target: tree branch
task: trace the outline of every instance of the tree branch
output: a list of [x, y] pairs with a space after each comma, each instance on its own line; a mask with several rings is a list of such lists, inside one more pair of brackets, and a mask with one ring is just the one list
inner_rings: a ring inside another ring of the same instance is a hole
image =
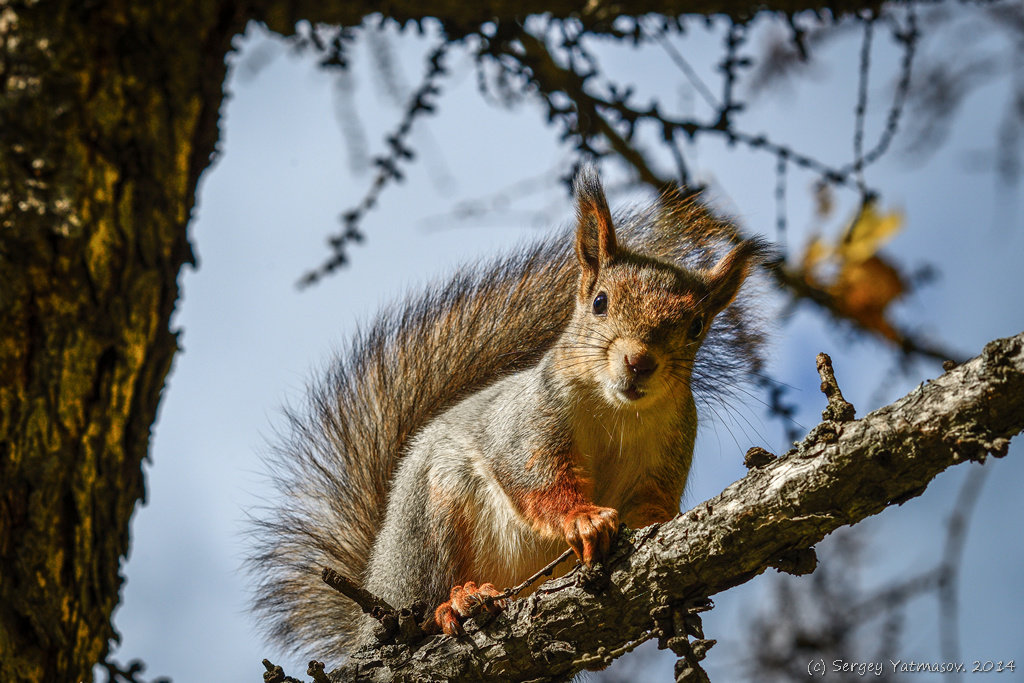
[[[506, 48], [505, 53], [529, 68], [532, 81], [551, 106], [551, 94], [561, 93], [568, 97], [578, 114], [575, 131], [588, 145], [590, 136], [601, 135], [613, 151], [625, 163], [633, 168], [639, 180], [659, 193], [674, 185], [674, 181], [660, 176], [631, 138], [623, 137], [604, 113], [616, 112], [623, 120], [652, 120], [675, 131], [695, 130], [723, 135], [756, 148], [761, 148], [812, 170], [823, 177], [831, 177], [834, 182], [853, 183], [853, 168], [837, 170], [792, 150], [770, 142], [761, 136], [754, 136], [736, 130], [730, 126], [698, 124], [692, 121], [673, 121], [659, 113], [656, 104], [643, 112], [620, 102], [604, 99], [588, 92], [585, 86], [587, 77], [556, 62], [546, 43], [523, 29], [514, 35], [522, 47], [522, 53]], [[830, 292], [812, 283], [786, 266], [784, 259], [770, 263], [768, 269], [778, 286], [796, 301], [806, 301], [816, 305], [838, 322], [847, 323], [854, 329], [896, 347], [901, 353], [939, 361], [950, 360], [961, 362], [965, 359], [958, 353], [890, 322], [888, 335], [866, 324], [847, 312]], [[721, 117], [729, 113], [723, 109]]]
[[902, 354], [914, 355], [942, 362], [949, 360], [959, 363], [964, 360], [958, 352], [925, 339], [922, 335], [917, 335], [890, 322], [891, 334], [887, 336], [881, 334], [877, 329], [868, 326], [843, 311], [839, 303], [831, 293], [812, 284], [781, 261], [768, 264], [768, 271], [773, 277], [777, 285], [791, 296], [794, 302], [805, 300], [816, 305], [837, 322], [847, 324], [854, 329], [887, 343], [895, 345]]
[[437, 16], [458, 17], [460, 24], [477, 26], [489, 21], [517, 20], [529, 15], [545, 14], [560, 18], [575, 16], [585, 23], [588, 32], [610, 34], [615, 17], [660, 14], [668, 16], [700, 15], [722, 15], [740, 19], [750, 17], [763, 10], [775, 11], [790, 14], [807, 10], [828, 12], [835, 17], [853, 14], [875, 4], [866, 0], [712, 0], [644, 0], [626, 5], [602, 0], [491, 0], [455, 5], [448, 2], [425, 2], [413, 0], [393, 0], [385, 4], [360, 1], [263, 0], [251, 3], [254, 17], [263, 21], [273, 30], [287, 35], [292, 33], [297, 22], [305, 20], [314, 23], [353, 26], [360, 24], [365, 16], [380, 12], [400, 21], [416, 21]]
[[663, 525], [623, 532], [604, 568], [589, 570], [579, 567], [561, 578], [544, 583], [529, 597], [511, 602], [507, 609], [488, 623], [467, 622], [465, 638], [432, 637], [414, 645], [389, 645], [358, 653], [331, 675], [333, 680], [355, 681], [526, 680], [565, 680], [585, 664], [651, 635], [656, 626], [652, 614], [658, 607], [713, 594], [743, 583], [770, 567], [785, 566], [785, 558], [810, 547], [832, 531], [919, 495], [936, 475], [952, 465], [969, 460], [984, 461], [987, 455], [1005, 456], [1010, 438], [1024, 429], [1024, 338], [1023, 334], [989, 343], [979, 357], [921, 385], [902, 399], [853, 422], [822, 421], [796, 448], [769, 464], [755, 468], [716, 497]]

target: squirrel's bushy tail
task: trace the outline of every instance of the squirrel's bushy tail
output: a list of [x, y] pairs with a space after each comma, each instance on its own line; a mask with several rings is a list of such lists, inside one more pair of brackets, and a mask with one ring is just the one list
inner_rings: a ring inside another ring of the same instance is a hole
[[[254, 607], [271, 637], [286, 648], [320, 659], [341, 657], [350, 648], [360, 612], [358, 606], [320, 581], [322, 567], [330, 567], [360, 583], [386, 508], [391, 479], [411, 435], [439, 412], [500, 377], [530, 366], [557, 340], [572, 313], [577, 274], [570, 232], [560, 233], [504, 258], [459, 271], [453, 278], [385, 310], [367, 329], [362, 330], [322, 377], [311, 382], [305, 407], [287, 411], [288, 427], [271, 458], [272, 477], [279, 494], [272, 506], [254, 514], [248, 566], [256, 582]], [[615, 216], [619, 238], [635, 250], [690, 267], [711, 265], [738, 237], [733, 227], [712, 217], [700, 204], [668, 198], [649, 209]], [[737, 384], [747, 370], [757, 370], [761, 332], [740, 296], [715, 322], [696, 361], [694, 394], [719, 393]], [[416, 539], [409, 539], [409, 553], [417, 552]]]

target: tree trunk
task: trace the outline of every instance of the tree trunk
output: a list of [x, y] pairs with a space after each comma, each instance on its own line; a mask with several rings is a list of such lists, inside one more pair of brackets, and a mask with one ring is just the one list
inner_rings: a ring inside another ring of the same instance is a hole
[[169, 323], [178, 294], [177, 274], [193, 257], [185, 234], [198, 176], [208, 163], [214, 144], [228, 40], [242, 27], [237, 17], [210, 2], [103, 3], [72, 1], [0, 3], [0, 283], [0, 617], [0, 681], [61, 681], [89, 679], [91, 666], [104, 657], [114, 632], [109, 618], [119, 599], [121, 558], [128, 552], [130, 515], [144, 494], [142, 466], [161, 391], [177, 345]]

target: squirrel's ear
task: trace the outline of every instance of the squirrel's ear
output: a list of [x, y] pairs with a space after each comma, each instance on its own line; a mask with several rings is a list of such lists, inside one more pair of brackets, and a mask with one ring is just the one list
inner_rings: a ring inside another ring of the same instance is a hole
[[709, 311], [714, 315], [721, 311], [732, 302], [754, 265], [764, 260], [769, 252], [767, 244], [761, 240], [755, 238], [744, 240], [736, 245], [711, 268], [705, 272], [705, 278], [710, 290], [706, 300]]
[[577, 175], [574, 182], [574, 189], [578, 221], [577, 225], [575, 245], [577, 257], [581, 268], [580, 290], [582, 295], [587, 295], [596, 280], [600, 269], [614, 258], [617, 247], [613, 223], [601, 183], [592, 168], [584, 167]]

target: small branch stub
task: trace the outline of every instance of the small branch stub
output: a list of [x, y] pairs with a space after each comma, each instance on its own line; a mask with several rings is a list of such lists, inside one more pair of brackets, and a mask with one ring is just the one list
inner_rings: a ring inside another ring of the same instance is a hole
[[822, 419], [837, 422], [848, 422], [854, 419], [855, 413], [855, 407], [844, 399], [834, 374], [831, 358], [826, 353], [818, 353], [816, 362], [817, 370], [821, 379], [820, 389], [828, 399], [828, 406], [822, 413]]
[[680, 603], [659, 605], [650, 612], [655, 624], [653, 631], [659, 638], [658, 649], [669, 649], [679, 657], [675, 669], [675, 680], [679, 683], [701, 683], [709, 680], [699, 663], [716, 641], [705, 638], [700, 613], [712, 608], [713, 604], [708, 597], [699, 597]]
[[331, 683], [325, 672], [325, 663], [318, 661], [312, 659], [309, 663], [307, 670], [307, 675], [311, 676], [314, 682], [315, 683]]
[[744, 464], [747, 469], [751, 469], [765, 466], [777, 459], [776, 455], [760, 447], [751, 447], [746, 453], [744, 459]]
[[706, 652], [718, 641], [712, 640], [699, 639], [687, 643], [686, 652], [677, 660], [674, 670], [676, 683], [710, 683], [710, 679], [699, 663], [706, 657]]
[[323, 567], [321, 576], [322, 580], [331, 587], [357, 603], [362, 609], [364, 613], [370, 614], [378, 618], [384, 613], [395, 614], [396, 610], [384, 600], [357, 585], [352, 581], [329, 567]]
[[[417, 642], [423, 638], [425, 634], [420, 624], [424, 616], [422, 609], [416, 610], [409, 608], [402, 608], [398, 614], [398, 619], [399, 639], [403, 642], [407, 642], [412, 643]], [[423, 606], [422, 601], [417, 606]]]
[[285, 674], [283, 668], [274, 664], [267, 659], [263, 659], [262, 662], [266, 670], [263, 675], [264, 683], [303, 683], [300, 681]]

